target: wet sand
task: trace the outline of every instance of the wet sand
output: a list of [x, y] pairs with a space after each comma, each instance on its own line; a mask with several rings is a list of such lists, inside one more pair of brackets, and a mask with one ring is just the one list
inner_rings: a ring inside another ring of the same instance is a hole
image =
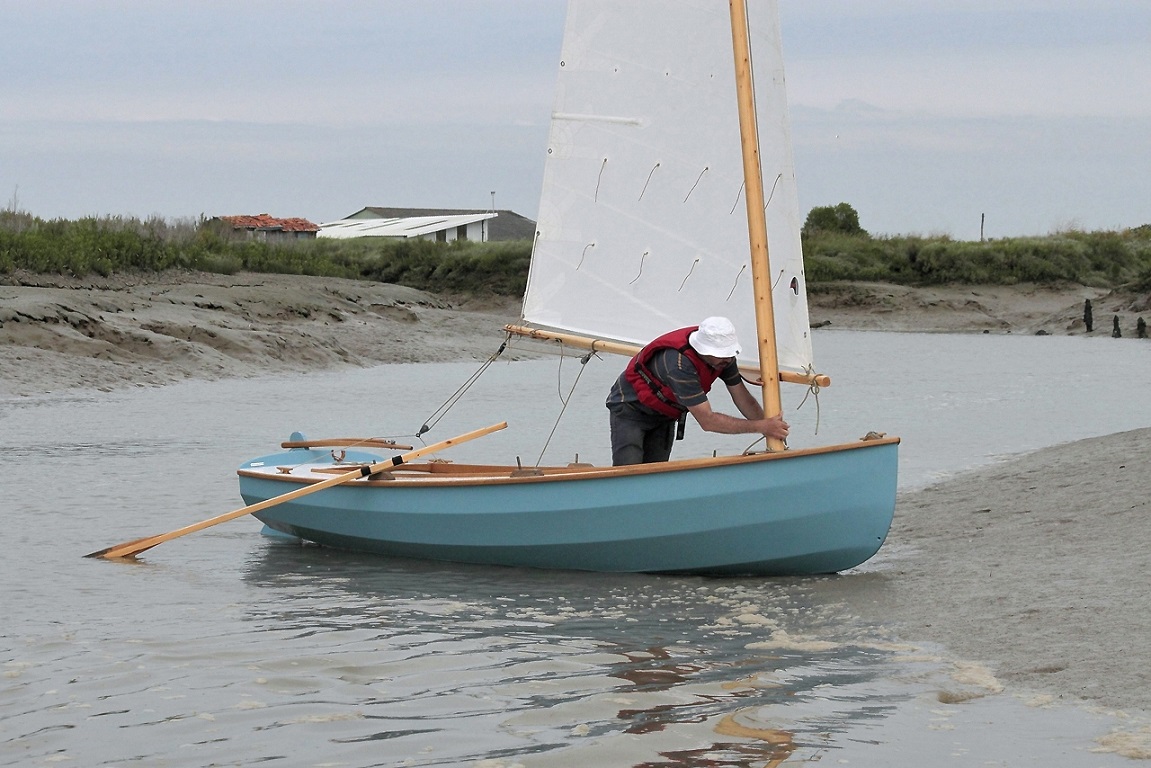
[[[889, 576], [874, 593], [876, 618], [886, 617], [903, 635], [941, 643], [960, 658], [984, 662], [1008, 690], [1042, 692], [1064, 700], [1077, 699], [1130, 713], [1151, 713], [1151, 591], [1148, 587], [1151, 555], [1151, 429], [1146, 428], [1047, 448], [898, 497], [895, 521], [883, 554]], [[1142, 757], [1151, 758], [1151, 729], [1145, 733]]]
[[213, 379], [391, 363], [457, 361], [470, 358], [485, 359], [499, 347], [502, 325], [516, 318], [519, 304], [505, 299], [455, 301], [400, 286], [341, 279], [265, 274], [223, 275], [169, 271], [160, 275], [78, 279], [24, 275], [0, 283], [0, 396], [19, 396], [87, 387], [109, 390], [117, 387], [162, 385], [190, 378]]
[[[874, 615], [901, 635], [940, 643], [958, 656], [984, 663], [1008, 690], [1090, 702], [1112, 709], [1151, 714], [1151, 644], [1146, 641], [1151, 612], [1147, 542], [1151, 541], [1151, 428], [1047, 449], [899, 497], [895, 525], [882, 553], [882, 589], [874, 590]], [[385, 363], [485, 360], [502, 342], [501, 326], [518, 318], [518, 301], [463, 302], [401, 287], [335, 279], [247, 274], [231, 276], [176, 272], [144, 278], [73, 279], [16, 274], [0, 284], [0, 397], [18, 397], [85, 387], [157, 386], [189, 378], [218, 378]], [[1133, 336], [1137, 316], [1147, 312], [1147, 299], [1081, 287], [1053, 290], [1026, 286], [917, 289], [883, 285], [834, 286], [811, 297], [812, 324], [841, 329], [954, 332], [1083, 334], [1083, 300], [1094, 302], [1095, 335], [1111, 337], [1112, 316], [1120, 316], [1124, 334]], [[1126, 735], [1125, 755], [1151, 758], [1151, 731]], [[1132, 414], [1132, 427], [1145, 427], [1148, 414]]]
[[[190, 378], [210, 379], [388, 363], [486, 360], [503, 341], [502, 325], [519, 320], [519, 301], [504, 298], [458, 300], [398, 286], [333, 278], [243, 273], [232, 276], [172, 270], [158, 275], [76, 278], [22, 274], [0, 276], [0, 396], [20, 396], [85, 387], [101, 388], [160, 385]], [[948, 287], [921, 289], [887, 284], [851, 284], [824, 286], [810, 297], [812, 325], [836, 329], [893, 331], [1081, 334], [1084, 299], [1093, 300], [1097, 335], [1110, 337], [1111, 317], [1118, 315], [1128, 335], [1134, 335], [1137, 314], [1147, 309], [1148, 300], [1080, 286], [1057, 290], [1027, 286]]]

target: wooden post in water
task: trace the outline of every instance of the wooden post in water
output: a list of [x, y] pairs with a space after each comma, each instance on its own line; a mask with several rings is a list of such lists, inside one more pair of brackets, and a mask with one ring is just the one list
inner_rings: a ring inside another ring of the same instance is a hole
[[1085, 299], [1083, 318], [1087, 333], [1093, 332], [1093, 321], [1092, 304], [1090, 299]]

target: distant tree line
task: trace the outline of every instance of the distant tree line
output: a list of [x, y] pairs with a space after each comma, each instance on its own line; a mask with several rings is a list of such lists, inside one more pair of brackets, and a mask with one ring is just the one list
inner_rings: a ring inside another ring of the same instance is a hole
[[[20, 271], [79, 276], [174, 269], [200, 270], [228, 274], [245, 271], [343, 277], [393, 283], [441, 293], [518, 296], [524, 291], [532, 242], [528, 240], [486, 243], [377, 238], [303, 240], [279, 245], [230, 236], [202, 219], [171, 222], [156, 218], [92, 217], [75, 220], [44, 220], [11, 207], [0, 211], [0, 276]], [[1113, 288], [1123, 286], [1151, 292], [1151, 224], [1121, 231], [1067, 231], [1040, 237], [1005, 238], [980, 242], [955, 241], [945, 236], [871, 236], [860, 225], [858, 214], [848, 203], [812, 208], [801, 231], [808, 286], [845, 281], [885, 282], [912, 285], [968, 284], [1071, 283]]]
[[847, 202], [838, 205], [813, 208], [806, 219], [802, 234], [805, 268], [809, 284], [837, 281], [873, 281], [912, 285], [1037, 283], [1042, 284], [1072, 283], [1111, 288], [1127, 285], [1140, 290], [1151, 290], [1151, 224], [1120, 231], [1066, 231], [1044, 236], [1003, 238], [978, 242], [956, 241], [946, 236], [871, 236], [860, 226], [858, 215]]

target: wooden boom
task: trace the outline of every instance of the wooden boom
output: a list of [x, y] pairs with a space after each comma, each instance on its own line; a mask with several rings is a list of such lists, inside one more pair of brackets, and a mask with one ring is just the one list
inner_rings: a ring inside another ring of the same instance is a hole
[[[537, 340], [554, 341], [578, 348], [629, 356], [633, 356], [640, 351], [641, 347], [636, 345], [586, 337], [554, 331], [510, 324], [505, 326], [504, 330], [516, 335]], [[830, 377], [823, 374], [804, 374], [787, 371], [779, 371], [780, 381], [811, 386], [827, 387], [831, 385]], [[751, 368], [741, 368], [741, 372], [746, 376], [758, 379], [761, 371]]]

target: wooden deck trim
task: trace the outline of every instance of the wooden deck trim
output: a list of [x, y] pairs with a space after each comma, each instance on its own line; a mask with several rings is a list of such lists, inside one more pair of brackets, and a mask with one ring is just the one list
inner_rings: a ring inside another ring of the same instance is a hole
[[[478, 465], [432, 462], [425, 464], [405, 464], [391, 471], [393, 480], [358, 479], [348, 482], [347, 486], [414, 487], [446, 487], [546, 483], [566, 480], [601, 479], [720, 467], [768, 461], [779, 461], [849, 450], [855, 450], [900, 443], [898, 436], [772, 453], [686, 459], [653, 464], [644, 464], [621, 467], [578, 466], [572, 467], [543, 467], [541, 476], [512, 477], [511, 473], [520, 468], [513, 465]], [[278, 474], [242, 468], [236, 471], [239, 476], [301, 484], [316, 483], [323, 477], [320, 473], [305, 475]]]

